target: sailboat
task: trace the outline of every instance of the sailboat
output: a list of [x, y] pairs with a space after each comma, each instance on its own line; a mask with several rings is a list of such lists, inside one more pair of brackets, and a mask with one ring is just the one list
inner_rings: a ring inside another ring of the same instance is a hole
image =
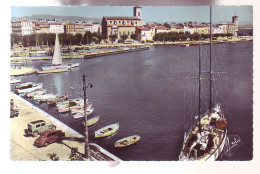
[[[227, 137], [227, 128], [226, 130], [227, 123], [226, 119], [224, 115], [221, 110], [221, 106], [218, 102], [213, 108], [212, 95], [212, 63], [211, 59], [212, 49], [211, 51], [212, 43], [212, 37], [211, 6], [210, 9], [210, 69], [209, 74], [210, 88], [210, 92], [209, 107], [208, 111], [201, 115], [201, 79], [202, 81], [201, 74], [201, 61], [199, 55], [199, 77], [197, 78], [199, 82], [198, 88], [199, 92], [199, 96], [198, 107], [199, 107], [198, 114], [198, 119], [188, 131], [184, 135], [184, 141], [179, 158], [180, 161], [214, 161], [218, 159], [224, 148]], [[199, 53], [200, 51], [200, 45], [199, 47]]]
[[41, 74], [44, 73], [50, 73], [65, 72], [69, 70], [67, 69], [71, 68], [67, 65], [62, 65], [62, 60], [61, 56], [60, 45], [59, 41], [58, 34], [56, 34], [55, 45], [54, 49], [54, 53], [52, 61], [52, 64], [48, 65], [49, 66], [44, 66], [42, 67], [43, 71], [39, 71], [37, 72]]

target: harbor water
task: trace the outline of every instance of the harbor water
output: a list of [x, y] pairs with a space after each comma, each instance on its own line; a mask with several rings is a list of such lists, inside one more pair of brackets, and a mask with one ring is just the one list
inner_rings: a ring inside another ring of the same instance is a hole
[[[153, 46], [148, 50], [139, 51], [105, 56], [89, 59], [79, 59], [73, 61], [80, 62], [80, 66], [67, 72], [50, 74], [33, 74], [19, 77], [25, 82], [43, 83], [43, 89], [47, 89], [47, 93], [60, 94], [68, 94], [70, 99], [83, 97], [82, 84], [82, 74], [87, 75], [87, 83], [92, 83], [95, 87], [86, 89], [89, 101], [93, 103], [94, 111], [89, 117], [100, 115], [100, 121], [89, 128], [89, 137], [91, 141], [96, 143], [121, 159], [133, 161], [177, 161], [182, 146], [185, 130], [196, 114], [196, 102], [198, 98], [197, 85], [199, 46], [182, 47], [173, 45], [163, 46]], [[253, 57], [253, 42], [241, 42], [237, 43], [214, 44], [212, 56], [214, 64], [213, 72], [218, 72], [213, 78], [214, 95], [213, 99], [214, 103], [220, 102], [228, 123], [228, 135], [238, 135], [241, 141], [240, 145], [233, 150], [230, 156], [223, 155], [219, 160], [229, 161], [236, 160], [251, 160], [253, 156], [253, 79], [252, 75]], [[73, 120], [69, 114], [57, 114], [54, 106], [49, 108], [45, 103], [34, 104], [57, 118], [84, 136], [84, 129], [81, 125], [84, 120]], [[109, 124], [120, 122], [119, 131], [111, 137], [100, 139], [94, 139], [94, 131]], [[141, 142], [126, 148], [116, 149], [113, 142], [131, 135], [141, 135]], [[202, 82], [202, 112], [206, 112], [208, 105], [208, 79]], [[208, 71], [209, 45], [201, 45], [202, 70]], [[38, 69], [48, 61], [40, 60], [26, 63]], [[204, 73], [205, 79], [208, 73]]]

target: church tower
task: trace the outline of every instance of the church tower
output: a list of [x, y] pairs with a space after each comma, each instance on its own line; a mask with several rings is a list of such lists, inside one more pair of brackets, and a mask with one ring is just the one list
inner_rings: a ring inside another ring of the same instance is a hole
[[235, 27], [235, 29], [233, 30], [235, 30], [233, 35], [236, 36], [237, 36], [238, 28], [238, 16], [234, 15], [236, 16], [232, 16], [232, 22]]
[[134, 9], [134, 17], [139, 17], [141, 20], [141, 16], [142, 12], [141, 14], [141, 8], [143, 8], [139, 6], [135, 6]]
[[232, 16], [232, 23], [236, 25], [237, 27], [238, 25], [238, 16], [234, 15], [236, 16]]

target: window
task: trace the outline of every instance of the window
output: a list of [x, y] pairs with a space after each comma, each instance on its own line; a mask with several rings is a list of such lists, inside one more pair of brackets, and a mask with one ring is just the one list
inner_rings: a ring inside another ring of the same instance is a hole
[[45, 123], [42, 123], [41, 126], [45, 126]]
[[40, 126], [40, 124], [36, 125], [36, 128], [39, 128]]

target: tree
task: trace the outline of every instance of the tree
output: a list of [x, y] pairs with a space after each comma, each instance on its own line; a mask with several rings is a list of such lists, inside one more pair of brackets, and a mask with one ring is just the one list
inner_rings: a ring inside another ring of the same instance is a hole
[[115, 41], [117, 37], [117, 35], [115, 33], [114, 35], [110, 35], [109, 38], [113, 41]]
[[74, 38], [75, 41], [75, 45], [81, 45], [82, 38], [83, 38], [81, 33], [77, 33]]
[[121, 34], [121, 38], [124, 42], [128, 37], [128, 35], [126, 34], [122, 35]]
[[131, 37], [132, 38], [130, 39], [137, 40], [138, 34], [131, 34], [130, 38]]

